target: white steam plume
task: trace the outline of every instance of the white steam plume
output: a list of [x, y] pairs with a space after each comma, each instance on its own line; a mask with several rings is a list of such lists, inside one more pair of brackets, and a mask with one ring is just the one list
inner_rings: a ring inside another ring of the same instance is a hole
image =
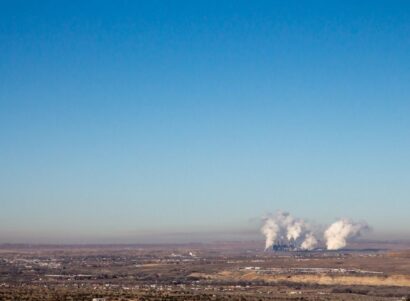
[[314, 235], [309, 229], [309, 225], [304, 220], [293, 218], [289, 213], [279, 211], [275, 214], [271, 215], [264, 219], [264, 223], [260, 231], [265, 235], [265, 250], [276, 244], [283, 244], [296, 247], [302, 249], [312, 249], [317, 245], [317, 240]]
[[261, 229], [262, 233], [264, 234], [266, 238], [265, 249], [267, 249], [274, 244], [274, 242], [276, 239], [279, 228], [277, 224], [276, 224], [274, 220], [268, 218], [265, 222]]
[[345, 247], [348, 239], [360, 236], [362, 231], [369, 228], [367, 224], [363, 223], [357, 223], [350, 221], [346, 219], [340, 219], [329, 226], [324, 233], [324, 235], [326, 242], [326, 246], [328, 250], [336, 250]]
[[295, 240], [299, 237], [302, 232], [303, 223], [299, 221], [295, 221], [295, 222], [292, 223], [292, 221], [287, 227], [287, 238], [290, 242], [290, 240]]
[[324, 237], [324, 241], [328, 250], [337, 250], [346, 246], [349, 239], [352, 239], [361, 235], [364, 230], [369, 230], [369, 226], [365, 223], [359, 223], [351, 221], [347, 219], [340, 219], [332, 224], [323, 232], [312, 231], [310, 225], [302, 219], [292, 217], [289, 213], [280, 211], [275, 214], [272, 214], [264, 218], [261, 230], [265, 237], [265, 250], [273, 246], [273, 245], [282, 246], [286, 246], [292, 249], [298, 249], [311, 250], [316, 248], [320, 243], [317, 237]]
[[313, 234], [314, 233], [308, 232], [310, 233], [307, 233], [304, 241], [302, 242], [301, 247], [303, 249], [307, 250], [311, 250], [315, 248], [318, 242], [316, 238]]

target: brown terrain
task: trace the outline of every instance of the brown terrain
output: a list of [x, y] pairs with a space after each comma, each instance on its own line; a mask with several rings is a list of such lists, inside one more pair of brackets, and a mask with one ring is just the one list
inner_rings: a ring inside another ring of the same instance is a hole
[[50, 246], [4, 245], [0, 247], [0, 300], [93, 300], [93, 298], [102, 298], [107, 301], [112, 300], [410, 300], [410, 247], [404, 243], [355, 243], [349, 250], [333, 251], [320, 250], [309, 252], [295, 251], [284, 252], [262, 251], [260, 242], [221, 242], [210, 244], [156, 245]]

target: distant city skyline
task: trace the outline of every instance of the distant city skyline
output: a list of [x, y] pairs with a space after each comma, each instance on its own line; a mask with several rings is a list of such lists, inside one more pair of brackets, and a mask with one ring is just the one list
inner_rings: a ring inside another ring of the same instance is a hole
[[319, 224], [328, 224], [341, 217], [367, 221], [374, 231], [367, 237], [377, 239], [410, 239], [410, 59], [410, 2], [404, 1], [181, 1], [2, 1], [0, 8], [0, 242], [108, 243], [256, 239], [262, 240], [260, 218], [269, 212], [284, 210]]

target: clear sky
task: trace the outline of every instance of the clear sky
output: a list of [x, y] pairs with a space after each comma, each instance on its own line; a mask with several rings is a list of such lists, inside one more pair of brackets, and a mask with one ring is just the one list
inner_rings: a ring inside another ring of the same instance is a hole
[[279, 208], [324, 224], [342, 216], [366, 221], [380, 234], [410, 238], [410, 1], [83, 1], [24, 1], [0, 0], [0, 242], [49, 241], [73, 242], [122, 241], [171, 235], [194, 238], [209, 233], [239, 233], [257, 228], [256, 218]]

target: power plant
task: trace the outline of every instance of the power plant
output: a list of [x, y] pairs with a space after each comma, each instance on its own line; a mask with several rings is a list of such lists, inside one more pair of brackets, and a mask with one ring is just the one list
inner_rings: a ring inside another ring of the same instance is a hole
[[328, 226], [324, 232], [319, 231], [314, 229], [309, 223], [302, 219], [292, 217], [289, 213], [280, 211], [275, 214], [264, 218], [261, 230], [265, 237], [265, 250], [282, 251], [291, 251], [314, 250], [318, 248], [320, 240], [317, 237], [323, 237], [323, 245], [328, 250], [337, 250], [345, 247], [348, 240], [360, 236], [362, 232], [369, 229], [367, 223], [359, 223], [346, 219], [340, 219]]

